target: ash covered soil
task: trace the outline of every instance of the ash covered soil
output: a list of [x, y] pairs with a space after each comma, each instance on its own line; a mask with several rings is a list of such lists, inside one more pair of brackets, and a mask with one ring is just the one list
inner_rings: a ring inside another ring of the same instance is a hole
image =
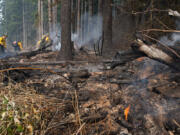
[[[37, 123], [38, 126], [34, 126], [33, 134], [62, 135], [70, 135], [74, 134], [89, 135], [168, 135], [180, 135], [180, 73], [177, 72], [162, 64], [153, 61], [147, 58], [141, 58], [111, 70], [106, 69], [110, 63], [101, 57], [98, 57], [93, 54], [81, 52], [75, 55], [75, 58], [73, 62], [67, 62], [56, 64], [47, 64], [49, 62], [57, 62], [56, 59], [59, 52], [50, 52], [36, 55], [28, 59], [26, 58], [9, 58], [8, 61], [19, 63], [23, 65], [28, 62], [32, 63], [23, 67], [33, 68], [32, 69], [14, 70], [2, 73], [0, 86], [1, 90], [1, 95], [10, 95], [11, 99], [20, 107], [25, 105], [32, 106], [32, 104], [41, 115], [41, 122]], [[8, 63], [2, 69], [20, 67]], [[129, 112], [126, 118], [124, 113], [129, 106]], [[34, 62], [46, 62], [46, 64], [32, 64]]]

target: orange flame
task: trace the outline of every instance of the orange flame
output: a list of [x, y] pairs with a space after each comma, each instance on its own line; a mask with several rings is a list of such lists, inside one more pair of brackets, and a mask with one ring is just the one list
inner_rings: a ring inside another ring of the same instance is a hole
[[130, 105], [124, 110], [125, 119], [127, 122], [129, 112], [130, 110]]
[[139, 62], [142, 62], [144, 59], [144, 57], [142, 57], [135, 59]]

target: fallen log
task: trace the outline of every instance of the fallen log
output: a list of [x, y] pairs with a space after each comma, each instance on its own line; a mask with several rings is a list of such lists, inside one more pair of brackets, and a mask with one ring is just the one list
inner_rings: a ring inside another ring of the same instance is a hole
[[[180, 52], [180, 48], [175, 46], [166, 48], [168, 47], [159, 46], [155, 44], [149, 45], [145, 44], [142, 40], [138, 39], [132, 43], [131, 47], [132, 49], [128, 51], [124, 52], [118, 52], [115, 57], [115, 60], [112, 62], [111, 67], [112, 69], [119, 65], [124, 64], [128, 62], [138, 58], [141, 57], [149, 57], [149, 58], [160, 62], [161, 63], [165, 64], [179, 71], [180, 71], [180, 57], [179, 59]], [[172, 49], [167, 49], [170, 48]]]
[[40, 53], [50, 52], [50, 50], [46, 50], [47, 48], [52, 46], [53, 45], [51, 41], [50, 43], [34, 51], [22, 53], [21, 53], [17, 56], [27, 56], [25, 57], [29, 58], [36, 55]]
[[180, 71], [180, 60], [179, 55], [180, 55], [178, 51], [179, 51], [179, 50], [178, 46], [177, 48], [174, 47], [170, 49], [174, 49], [172, 50], [176, 52], [176, 53], [173, 52], [167, 48], [162, 46], [158, 46], [154, 44], [152, 45], [148, 45], [143, 42], [144, 41], [138, 40], [133, 44], [132, 45], [132, 49], [136, 51], [141, 51], [139, 52], [144, 53], [144, 55], [154, 60], [158, 61], [171, 67], [175, 69]]
[[41, 53], [48, 53], [52, 51], [50, 50], [45, 50], [48, 48], [52, 46], [53, 44], [53, 42], [50, 42], [50, 43], [36, 50], [32, 51], [28, 52], [30, 51], [26, 52], [22, 52], [18, 54], [9, 55], [3, 58], [4, 60], [7, 59], [11, 58], [15, 56], [16, 56], [16, 58], [24, 57], [29, 58], [30, 58]]
[[121, 51], [117, 52], [113, 59], [113, 61], [111, 63], [110, 68], [113, 69], [118, 66], [121, 65], [127, 64], [126, 63], [134, 60], [140, 57], [143, 57], [144, 55], [144, 54], [138, 51], [139, 52], [136, 52], [132, 50], [127, 50], [129, 51]]

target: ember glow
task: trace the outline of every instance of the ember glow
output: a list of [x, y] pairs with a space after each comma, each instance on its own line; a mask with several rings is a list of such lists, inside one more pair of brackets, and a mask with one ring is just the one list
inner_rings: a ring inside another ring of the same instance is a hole
[[130, 110], [130, 104], [124, 111], [125, 120], [127, 121], [129, 112]]
[[137, 58], [137, 60], [138, 62], [142, 62], [144, 59], [144, 57], [139, 57], [141, 58]]

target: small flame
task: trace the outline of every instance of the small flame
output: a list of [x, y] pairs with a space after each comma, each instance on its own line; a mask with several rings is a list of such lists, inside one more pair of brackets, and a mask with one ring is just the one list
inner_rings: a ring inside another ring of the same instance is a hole
[[130, 110], [130, 105], [124, 110], [125, 119], [127, 122], [129, 112]]
[[135, 59], [139, 62], [142, 62], [144, 59], [144, 57], [142, 57]]

